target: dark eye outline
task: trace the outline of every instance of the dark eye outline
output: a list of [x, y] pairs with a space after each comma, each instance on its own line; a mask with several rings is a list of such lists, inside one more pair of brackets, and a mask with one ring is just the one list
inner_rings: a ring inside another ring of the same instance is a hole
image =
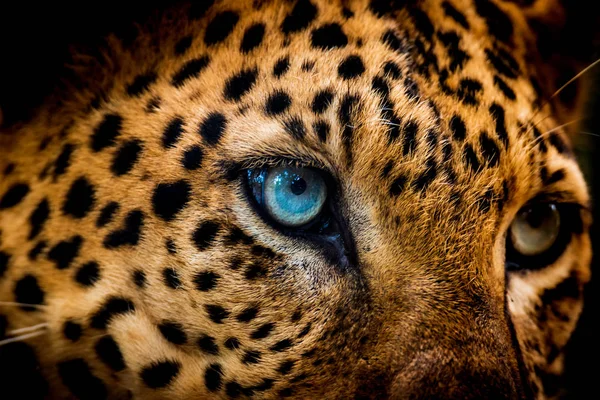
[[558, 260], [571, 242], [574, 234], [579, 234], [583, 233], [583, 222], [581, 213], [582, 207], [580, 204], [572, 203], [562, 203], [544, 200], [534, 200], [519, 210], [519, 214], [524, 209], [547, 204], [554, 204], [559, 214], [561, 223], [560, 222], [559, 232], [554, 242], [549, 249], [539, 254], [530, 256], [524, 255], [514, 248], [511, 238], [510, 227], [506, 234], [506, 246], [505, 267], [509, 271], [539, 270], [552, 264]]

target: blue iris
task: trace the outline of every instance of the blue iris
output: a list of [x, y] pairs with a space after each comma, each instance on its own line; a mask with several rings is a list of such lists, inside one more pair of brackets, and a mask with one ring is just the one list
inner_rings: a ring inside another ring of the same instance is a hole
[[248, 176], [253, 194], [258, 204], [262, 206], [269, 216], [282, 225], [290, 227], [299, 227], [307, 224], [318, 217], [327, 199], [327, 187], [321, 172], [313, 168], [279, 167], [272, 167], [259, 170], [248, 170]]

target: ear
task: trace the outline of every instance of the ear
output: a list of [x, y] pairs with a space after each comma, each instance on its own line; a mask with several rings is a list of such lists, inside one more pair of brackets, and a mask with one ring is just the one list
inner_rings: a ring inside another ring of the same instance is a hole
[[515, 3], [521, 8], [531, 34], [529, 54], [536, 55], [534, 62], [536, 66], [542, 104], [547, 101], [553, 108], [554, 114], [561, 124], [570, 124], [564, 128], [571, 134], [578, 130], [578, 124], [571, 121], [583, 121], [586, 117], [586, 105], [594, 85], [594, 77], [600, 77], [600, 63], [594, 64], [600, 57], [600, 13], [597, 12], [596, 1], [580, 0], [506, 0], [506, 2]]

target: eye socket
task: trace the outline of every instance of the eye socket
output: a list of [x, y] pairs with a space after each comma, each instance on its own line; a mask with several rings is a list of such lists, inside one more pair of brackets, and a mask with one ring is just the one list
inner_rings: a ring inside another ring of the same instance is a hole
[[517, 215], [510, 228], [510, 238], [513, 245], [514, 249], [524, 256], [533, 256], [541, 254], [549, 249], [555, 242], [560, 232], [561, 222], [560, 214], [555, 203], [548, 203], [523, 208]]
[[537, 269], [542, 268], [553, 263], [562, 255], [572, 238], [573, 233], [580, 233], [584, 230], [581, 213], [581, 206], [574, 204], [537, 201], [521, 209], [511, 224], [507, 235], [506, 266], [508, 270]]
[[318, 220], [328, 197], [326, 181], [323, 172], [314, 168], [304, 167], [280, 166], [282, 167], [266, 167], [258, 169], [248, 169], [247, 174], [248, 183], [255, 201], [265, 214], [276, 223], [288, 228], [298, 228], [305, 227]]

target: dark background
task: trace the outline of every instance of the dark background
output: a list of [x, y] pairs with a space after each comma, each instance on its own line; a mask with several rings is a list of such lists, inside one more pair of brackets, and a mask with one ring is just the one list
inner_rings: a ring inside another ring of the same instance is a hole
[[[11, 3], [3, 2], [0, 6], [0, 105], [7, 123], [26, 118], [31, 111], [53, 88], [59, 75], [64, 75], [64, 64], [69, 58], [69, 45], [76, 44], [92, 49], [100, 47], [102, 37], [109, 32], [117, 32], [120, 37], [130, 37], [136, 33], [131, 29], [132, 21], [142, 21], [152, 13], [169, 3], [165, 1], [129, 2], [104, 1], [99, 3], [83, 2], [60, 5], [28, 2]], [[594, 279], [586, 289], [586, 306], [578, 328], [571, 342], [567, 360], [566, 385], [569, 394], [565, 398], [572, 399], [588, 398], [598, 393], [596, 380], [599, 376], [593, 357], [597, 354], [597, 345], [592, 336], [592, 326], [594, 315], [599, 311]], [[592, 92], [599, 94], [591, 100], [588, 109], [589, 118], [584, 129], [588, 134], [581, 135], [576, 145], [582, 167], [590, 185], [594, 198], [600, 199], [600, 171], [594, 171], [593, 160], [600, 157], [600, 105], [600, 66], [593, 73], [597, 77]], [[600, 231], [597, 223], [592, 230], [595, 250], [594, 272], [600, 258]], [[596, 220], [600, 222], [600, 213], [596, 211]]]

